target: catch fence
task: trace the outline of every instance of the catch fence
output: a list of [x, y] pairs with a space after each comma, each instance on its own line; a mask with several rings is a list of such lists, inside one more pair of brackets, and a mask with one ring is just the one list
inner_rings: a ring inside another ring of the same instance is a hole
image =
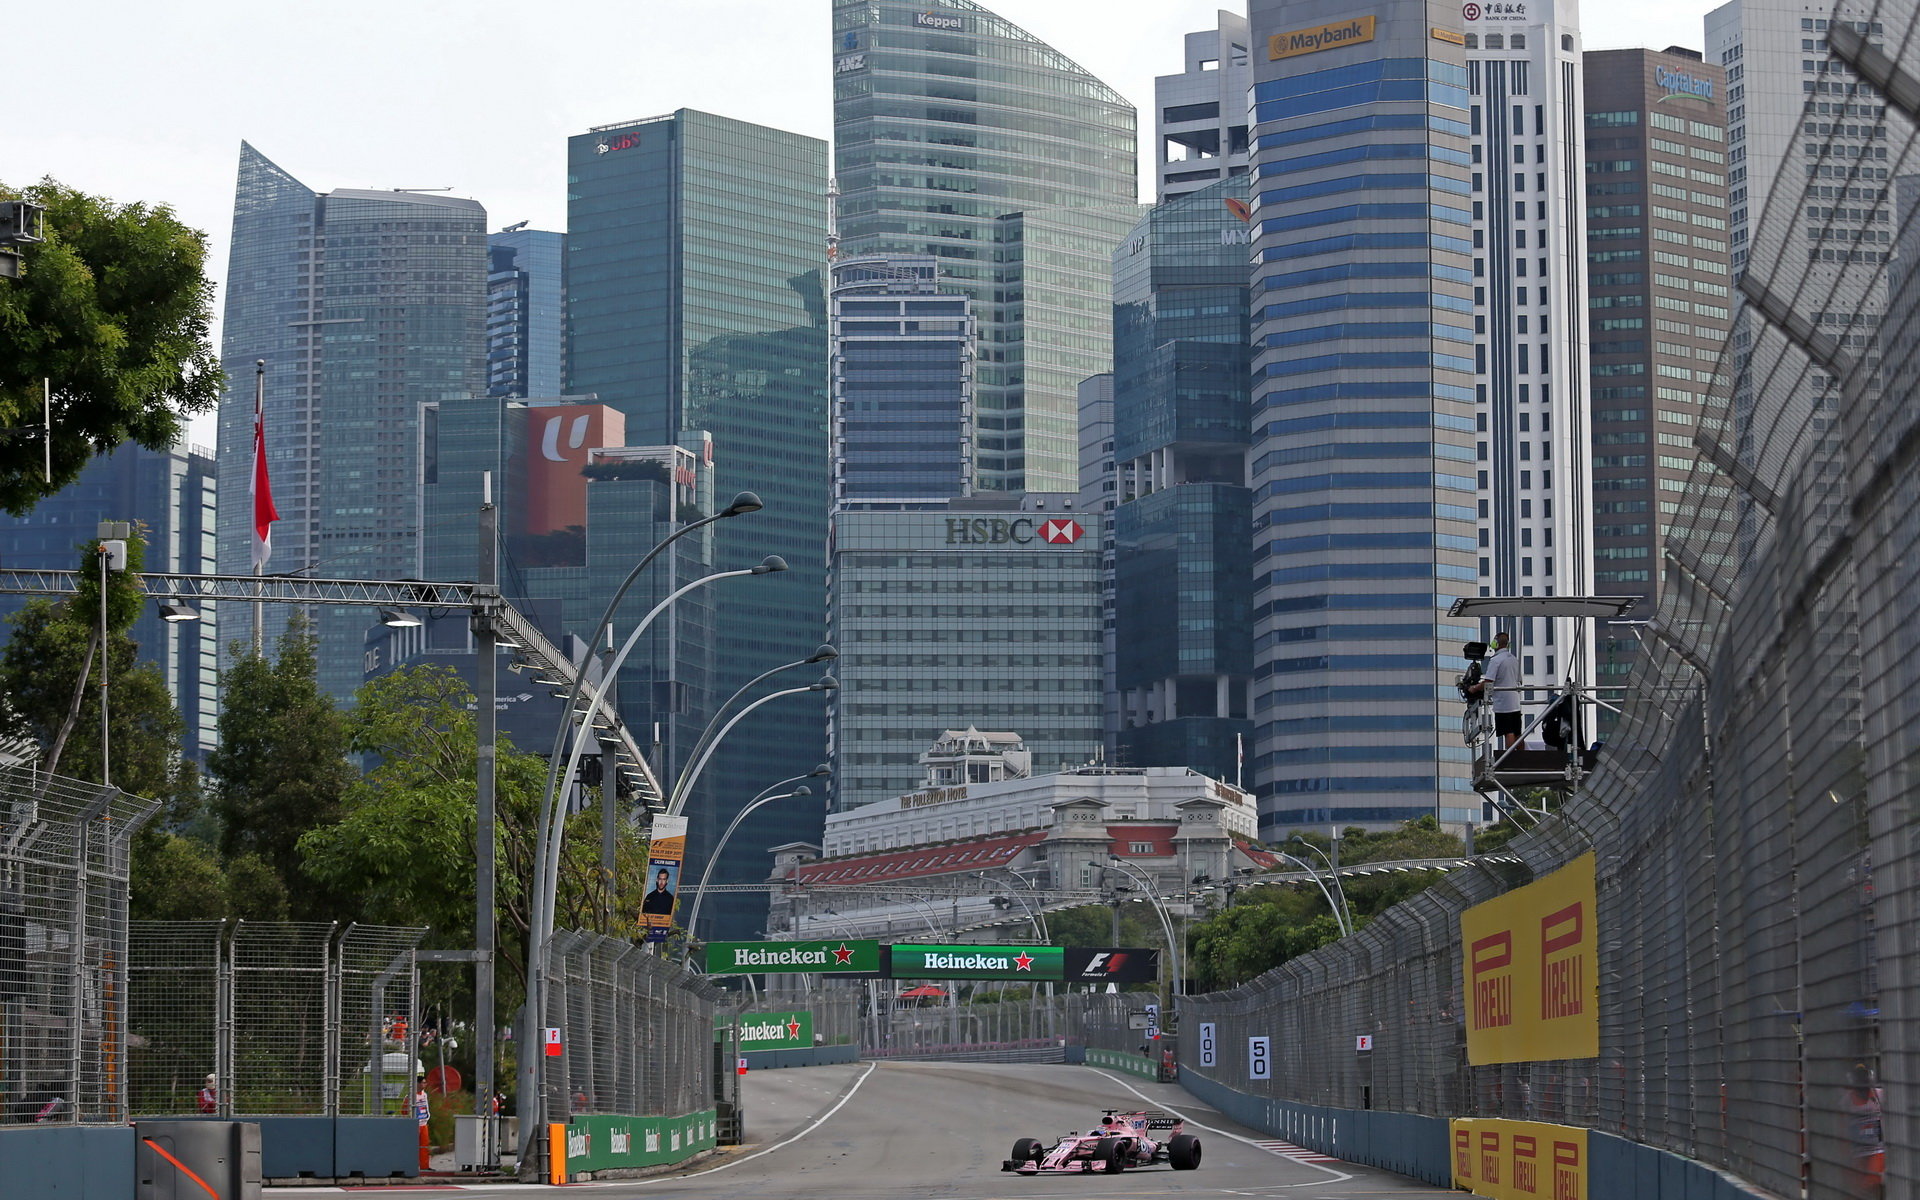
[[523, 1104], [522, 1113], [543, 1112], [542, 1121], [562, 1124], [575, 1115], [680, 1116], [715, 1107], [715, 1014], [734, 1005], [735, 998], [644, 945], [584, 932], [558, 931], [549, 942], [544, 1026], [560, 1029], [564, 1052], [558, 1070], [550, 1070], [543, 1104]]
[[[1514, 863], [1465, 868], [1345, 940], [1230, 991], [1183, 999], [1184, 1068], [1256, 1097], [1341, 1108], [1555, 1121], [1600, 1130], [1706, 1162], [1778, 1195], [1877, 1195], [1872, 1155], [1885, 1088], [1885, 1196], [1906, 1200], [1920, 1189], [1920, 819], [1920, 740], [1920, 404], [1920, 203], [1912, 128], [1897, 106], [1836, 67], [1850, 98], [1879, 108], [1869, 155], [1809, 107], [1805, 158], [1795, 148], [1754, 224], [1731, 345], [1698, 403], [1692, 476], [1645, 517], [1667, 528], [1659, 601], [1619, 719], [1595, 772], [1560, 814], [1512, 844]], [[1590, 849], [1597, 855], [1598, 1057], [1470, 1066], [1462, 1001], [1461, 911], [1567, 864]], [[1859, 29], [1901, 68], [1920, 61], [1912, 2], [1853, 4], [1832, 14], [1835, 45]], [[1892, 237], [1825, 199], [1835, 189], [1855, 189], [1894, 212]], [[1197, 1067], [1196, 1023], [1214, 1026], [1214, 1065]], [[1269, 1036], [1272, 1059], [1258, 1071], [1248, 1052], [1248, 1038]]]
[[0, 768], [0, 1123], [117, 1123], [126, 1120], [127, 906], [128, 861], [132, 837], [159, 805], [118, 791], [18, 766]]
[[[133, 922], [128, 954], [131, 1112], [138, 1116], [196, 1114], [365, 1116], [406, 1114], [418, 1061], [418, 987], [414, 952], [426, 929], [328, 923], [223, 921], [161, 922]], [[207, 1075], [215, 1077], [210, 1104], [201, 1097]]]

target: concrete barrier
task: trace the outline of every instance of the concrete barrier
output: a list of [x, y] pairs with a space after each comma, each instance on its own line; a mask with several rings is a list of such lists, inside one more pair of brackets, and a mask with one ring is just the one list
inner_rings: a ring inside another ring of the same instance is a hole
[[28, 1125], [0, 1127], [0, 1195], [66, 1200], [128, 1200], [136, 1194], [135, 1133], [131, 1126], [65, 1126]]
[[752, 1051], [742, 1051], [739, 1056], [747, 1061], [749, 1069], [769, 1069], [853, 1063], [859, 1061], [859, 1048], [855, 1044], [827, 1045], [791, 1049]]

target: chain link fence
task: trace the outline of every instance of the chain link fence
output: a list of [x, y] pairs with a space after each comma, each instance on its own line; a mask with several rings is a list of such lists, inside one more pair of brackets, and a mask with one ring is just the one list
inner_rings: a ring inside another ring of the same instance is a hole
[[[128, 947], [129, 1084], [134, 1115], [398, 1115], [406, 1113], [417, 1063], [417, 979], [413, 954], [424, 928], [289, 922], [142, 922], [133, 922]], [[202, 1092], [212, 1075], [211, 1095]]]
[[[1255, 1097], [1344, 1108], [1555, 1121], [1605, 1131], [1715, 1165], [1777, 1195], [1877, 1196], [1878, 1085], [1885, 1088], [1885, 1196], [1906, 1200], [1920, 1191], [1920, 950], [1920, 743], [1920, 405], [1920, 223], [1913, 131], [1898, 109], [1853, 80], [1839, 85], [1879, 110], [1868, 154], [1810, 109], [1804, 157], [1795, 149], [1756, 223], [1732, 340], [1699, 410], [1692, 472], [1684, 490], [1660, 493], [1658, 521], [1667, 529], [1660, 601], [1601, 767], [1557, 817], [1512, 844], [1513, 866], [1481, 862], [1381, 916], [1356, 935], [1231, 991], [1183, 1000], [1184, 1067]], [[1556, 869], [1590, 849], [1597, 853], [1600, 1048], [1598, 1058], [1471, 1067], [1466, 1054], [1459, 921], [1462, 910]], [[1856, 28], [1903, 66], [1918, 62], [1913, 2], [1845, 4], [1832, 14], [1836, 43]], [[1836, 188], [1892, 209], [1892, 245], [1854, 210], [1828, 206]], [[1248, 1037], [1271, 1036], [1269, 1078], [1251, 1078]], [[1197, 1068], [1196, 1022], [1215, 1026], [1215, 1066]], [[1359, 1034], [1372, 1035], [1372, 1053], [1355, 1053]]]
[[112, 790], [16, 766], [0, 768], [0, 1123], [118, 1123], [127, 1118], [127, 874], [131, 837], [159, 805]]
[[[678, 1116], [713, 1108], [716, 1099], [714, 1049], [716, 1012], [733, 1007], [736, 998], [643, 946], [591, 933], [559, 930], [548, 943], [548, 985], [543, 1026], [560, 1028], [565, 1051], [558, 1069], [549, 1071], [542, 1123], [563, 1123], [575, 1115]], [[523, 1112], [541, 1112], [536, 1104], [523, 1106]]]

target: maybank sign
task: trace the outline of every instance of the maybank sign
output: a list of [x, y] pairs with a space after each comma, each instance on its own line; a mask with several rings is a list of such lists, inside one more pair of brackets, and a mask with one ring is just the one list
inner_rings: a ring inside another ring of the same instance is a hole
[[1279, 60], [1374, 40], [1376, 18], [1371, 15], [1272, 35], [1268, 40], [1269, 60]]

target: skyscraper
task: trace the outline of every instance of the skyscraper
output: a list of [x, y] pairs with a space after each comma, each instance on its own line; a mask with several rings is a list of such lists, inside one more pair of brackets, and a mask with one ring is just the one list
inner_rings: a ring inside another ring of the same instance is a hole
[[557, 396], [561, 390], [564, 310], [563, 259], [564, 235], [556, 232], [526, 229], [523, 223], [488, 236], [489, 259], [487, 330], [487, 395], [509, 397]]
[[[1588, 52], [1585, 63], [1588, 256], [1591, 288], [1594, 590], [1601, 594], [1658, 597], [1665, 530], [1679, 511], [1703, 406], [1730, 331], [1731, 283], [1726, 232], [1725, 72], [1689, 50], [1671, 48]], [[1596, 682], [1622, 685], [1637, 656], [1639, 642], [1628, 629], [1596, 629]], [[1601, 711], [1600, 729], [1608, 729], [1610, 712]], [[1647, 602], [1633, 616], [1655, 611]]]
[[1486, 286], [1473, 238], [1470, 102], [1464, 43], [1450, 5], [1387, 0], [1362, 15], [1328, 0], [1256, 0], [1249, 15], [1254, 47], [1254, 196], [1252, 485], [1254, 546], [1253, 774], [1266, 833], [1304, 824], [1392, 822], [1437, 810], [1446, 822], [1477, 816], [1452, 684], [1460, 644], [1475, 632], [1443, 617], [1452, 600], [1477, 591], [1474, 286]]
[[[725, 523], [716, 533], [714, 566], [723, 570], [752, 566], [771, 553], [787, 559], [786, 573], [714, 585], [715, 694], [724, 699], [759, 673], [809, 656], [825, 636], [824, 563], [830, 487], [827, 418], [826, 149], [819, 140], [684, 108], [666, 116], [599, 127], [570, 139], [567, 253], [567, 389], [623, 412], [630, 445], [674, 445], [690, 429], [712, 434], [717, 504], [743, 489], [759, 493], [766, 510]], [[824, 708], [813, 695], [783, 699], [760, 709], [735, 729], [709, 769], [716, 792], [733, 808], [689, 810], [691, 854], [746, 801], [768, 786], [812, 770], [826, 751]], [[765, 878], [767, 845], [818, 838], [821, 809], [771, 806], [757, 815], [752, 834], [736, 837], [714, 875], [722, 883]], [[718, 894], [703, 909], [724, 929], [756, 929], [756, 905]], [[797, 671], [781, 682], [810, 682]]]
[[1250, 495], [1244, 481], [1249, 428], [1246, 179], [1226, 177], [1156, 206], [1114, 254], [1115, 346], [1113, 449], [1117, 479], [1126, 480], [1113, 516], [1116, 687], [1119, 700], [1116, 763], [1128, 766], [1188, 766], [1214, 778], [1235, 779], [1243, 739], [1252, 732], [1247, 709], [1252, 653]]
[[839, 252], [842, 258], [886, 254], [930, 255], [939, 261], [941, 282], [972, 299], [981, 342], [976, 371], [975, 485], [983, 490], [1072, 491], [1077, 487], [1077, 388], [1082, 378], [1108, 370], [1110, 354], [1108, 255], [1136, 216], [1136, 113], [1123, 98], [1056, 50], [972, 0], [834, 0], [833, 35]]
[[836, 508], [940, 502], [970, 493], [972, 483], [972, 417], [975, 328], [966, 296], [939, 290], [937, 260], [921, 255], [840, 259], [833, 265], [833, 390], [834, 500]]
[[1155, 78], [1155, 118], [1159, 151], [1157, 196], [1162, 201], [1205, 187], [1221, 179], [1246, 175], [1249, 161], [1247, 95], [1252, 81], [1251, 37], [1246, 16], [1220, 9], [1216, 29], [1187, 34], [1184, 39], [1185, 70], [1180, 74]]
[[[1582, 175], [1583, 105], [1577, 0], [1531, 0], [1526, 4], [1468, 5], [1464, 24], [1473, 135], [1472, 194], [1476, 240], [1474, 302], [1479, 568], [1481, 594], [1497, 596], [1586, 595], [1591, 589], [1587, 296]], [[1522, 695], [1526, 715], [1544, 709], [1551, 689], [1572, 673], [1590, 681], [1591, 639], [1569, 619], [1522, 618], [1498, 623], [1513, 636], [1523, 683], [1543, 689]]]
[[[216, 482], [213, 456], [203, 447], [185, 447], [158, 453], [130, 443], [92, 459], [76, 481], [20, 517], [0, 515], [0, 562], [11, 568], [73, 570], [80, 561], [80, 545], [95, 538], [102, 520], [131, 520], [141, 523], [146, 544], [144, 570], [160, 572], [215, 573]], [[182, 753], [201, 760], [217, 741], [219, 647], [222, 634], [233, 636], [233, 627], [221, 630], [217, 605], [197, 605], [197, 620], [163, 621], [156, 605], [147, 605], [129, 633], [139, 648], [139, 660], [158, 666], [185, 724]], [[0, 617], [19, 610], [25, 597], [0, 597]], [[244, 606], [229, 606], [229, 619], [244, 621]]]
[[[317, 194], [244, 142], [240, 159], [221, 355], [229, 380], [220, 408], [218, 465], [221, 488], [229, 498], [249, 495], [255, 360], [265, 360], [266, 450], [278, 512], [268, 572], [351, 578], [413, 578], [420, 570], [418, 413], [424, 402], [484, 391], [488, 260], [483, 207], [475, 201], [433, 194], [345, 189]], [[361, 647], [369, 613], [326, 605], [315, 614], [321, 685], [338, 697], [348, 697], [361, 680]], [[246, 503], [231, 503], [219, 512], [219, 561], [223, 573], [251, 571], [251, 511]], [[268, 612], [276, 626], [287, 614]]]

